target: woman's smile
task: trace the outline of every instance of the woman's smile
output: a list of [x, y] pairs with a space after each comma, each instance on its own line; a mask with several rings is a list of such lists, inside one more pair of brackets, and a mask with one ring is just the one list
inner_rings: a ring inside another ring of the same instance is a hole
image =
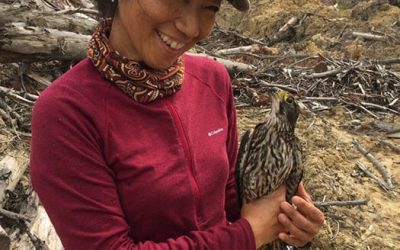
[[157, 33], [162, 41], [171, 49], [177, 51], [184, 47], [185, 45], [185, 43], [180, 42], [161, 32], [162, 31], [157, 31]]

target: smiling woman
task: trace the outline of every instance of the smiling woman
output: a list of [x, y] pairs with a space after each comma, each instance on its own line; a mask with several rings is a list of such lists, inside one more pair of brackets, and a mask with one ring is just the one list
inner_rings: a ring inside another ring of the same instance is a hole
[[[33, 110], [30, 171], [32, 183], [66, 249], [217, 249], [250, 250], [276, 239], [280, 232], [299, 245], [306, 243], [318, 230], [322, 222], [315, 219], [319, 211], [307, 201], [304, 190], [300, 193], [297, 212], [286, 208], [287, 214], [279, 214], [285, 193], [284, 187], [262, 199], [239, 208], [236, 194], [234, 173], [237, 150], [236, 116], [229, 76], [223, 66], [212, 60], [185, 54], [194, 44], [208, 35], [213, 26], [221, 0], [98, 0], [98, 8], [105, 16], [94, 32], [88, 46], [88, 57], [69, 70], [42, 93]], [[248, 10], [249, 0], [230, 0], [231, 4], [240, 10]], [[278, 215], [287, 219], [283, 227], [278, 222]]]
[[184, 1], [168, 0], [164, 1], [154, 0], [142, 0], [138, 1], [126, 0], [120, 0], [115, 14], [109, 39], [112, 46], [124, 56], [140, 61], [144, 61], [149, 67], [161, 69], [171, 66], [177, 59], [181, 55], [190, 48], [197, 42], [207, 36], [211, 30], [214, 24], [215, 17], [220, 5], [220, 0]]

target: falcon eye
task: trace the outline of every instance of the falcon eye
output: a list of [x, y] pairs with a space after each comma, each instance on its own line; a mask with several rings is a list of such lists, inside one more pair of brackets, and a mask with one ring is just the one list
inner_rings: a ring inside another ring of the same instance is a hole
[[294, 102], [294, 100], [292, 96], [288, 96], [290, 97], [287, 97], [286, 102], [290, 104]]

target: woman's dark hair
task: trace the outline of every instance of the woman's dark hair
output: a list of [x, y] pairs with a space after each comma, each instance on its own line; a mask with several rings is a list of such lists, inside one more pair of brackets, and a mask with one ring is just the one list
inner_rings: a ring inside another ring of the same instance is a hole
[[115, 12], [118, 5], [118, 4], [117, 0], [111, 1], [113, 0], [97, 0], [97, 8], [99, 11], [103, 18], [114, 17]]

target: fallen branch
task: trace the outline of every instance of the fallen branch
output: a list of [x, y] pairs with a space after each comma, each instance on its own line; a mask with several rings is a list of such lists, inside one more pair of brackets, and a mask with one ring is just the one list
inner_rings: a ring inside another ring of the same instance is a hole
[[393, 106], [398, 102], [400, 98], [395, 98], [393, 101], [388, 104], [388, 106]]
[[397, 153], [400, 153], [400, 147], [392, 144], [383, 140], [379, 139], [379, 142], [387, 146]]
[[29, 104], [27, 105], [31, 106], [35, 103], [34, 102], [27, 99], [18, 95], [15, 90], [3, 87], [0, 86], [0, 94], [5, 94], [17, 100], [17, 101], [21, 101], [24, 104]]
[[282, 41], [289, 40], [294, 37], [295, 33], [296, 33], [294, 27], [299, 23], [300, 19], [296, 17], [291, 17], [288, 22], [278, 30], [278, 31], [273, 37], [271, 44], [277, 43]]
[[388, 172], [383, 164], [378, 161], [375, 157], [364, 148], [362, 146], [360, 143], [353, 139], [352, 143], [360, 153], [361, 153], [371, 162], [372, 162], [375, 167], [376, 167], [383, 177], [387, 185], [388, 189], [393, 189], [393, 184], [392, 186], [391, 178]]
[[100, 16], [100, 14], [97, 10], [93, 9], [83, 8], [77, 8], [73, 9], [68, 9], [62, 10], [55, 12], [55, 13], [59, 15], [68, 14], [73, 14], [78, 13], [87, 14], [89, 15]]
[[362, 200], [357, 200], [339, 201], [327, 201], [321, 202], [316, 201], [315, 200], [314, 205], [320, 207], [337, 206], [351, 206], [362, 205], [366, 205], [368, 202], [368, 200], [364, 199], [360, 199]]
[[339, 99], [335, 97], [304, 97], [303, 99], [310, 101], [338, 101]]
[[214, 60], [224, 65], [228, 71], [232, 73], [241, 72], [246, 73], [250, 73], [256, 70], [257, 68], [253, 65], [237, 62], [230, 60], [220, 58], [211, 56], [206, 54], [202, 54], [186, 53], [193, 56], [202, 56], [213, 59]]
[[252, 43], [263, 45], [267, 45], [266, 43], [255, 39], [250, 37], [248, 37], [238, 33], [239, 32], [224, 30], [218, 27], [215, 27], [215, 31], [216, 30], [224, 34], [232, 34], [237, 37], [244, 40], [248, 41]]
[[356, 37], [360, 37], [364, 39], [371, 40], [383, 41], [387, 41], [387, 37], [386, 36], [376, 35], [369, 33], [356, 32], [352, 32], [352, 35]]
[[306, 76], [309, 78], [322, 78], [334, 75], [338, 75], [336, 74], [342, 71], [342, 69], [341, 68], [337, 68], [332, 70], [319, 73], [313, 73], [313, 74]]
[[251, 45], [238, 47], [226, 49], [222, 49], [216, 52], [217, 55], [229, 55], [234, 54], [247, 52], [274, 55], [278, 54], [278, 49], [266, 46], [264, 46], [257, 44], [253, 44], [255, 45]]
[[399, 64], [400, 62], [400, 58], [391, 58], [389, 59], [379, 60], [375, 61], [375, 63], [385, 65], [395, 64]]
[[27, 73], [26, 75], [33, 80], [45, 87], [48, 87], [51, 83], [52, 82], [47, 79], [43, 77], [36, 73]]
[[400, 139], [400, 131], [396, 131], [391, 133], [386, 134], [386, 137], [391, 138], [393, 138]]
[[24, 215], [19, 214], [6, 210], [2, 208], [0, 208], [0, 216], [3, 216], [13, 220], [21, 220], [29, 222], [32, 220], [30, 218]]
[[368, 110], [367, 108], [360, 104], [361, 105], [353, 104], [354, 106], [358, 107], [364, 111], [369, 114], [373, 117], [378, 120], [380, 119], [379, 116], [375, 115], [372, 111]]
[[261, 84], [269, 87], [277, 87], [283, 90], [285, 90], [292, 93], [297, 94], [298, 92], [298, 90], [289, 86], [280, 84], [269, 83], [265, 81], [261, 80], [256, 81]]
[[380, 178], [376, 176], [372, 173], [360, 162], [356, 162], [356, 166], [362, 171], [369, 177], [376, 181], [380, 186], [383, 190], [387, 192], [389, 189], [386, 182], [381, 179]]
[[383, 110], [384, 111], [388, 111], [398, 115], [400, 115], [400, 112], [397, 111], [393, 109], [379, 105], [372, 103], [362, 102], [360, 103], [364, 106], [367, 106]]
[[381, 130], [382, 130], [387, 133], [392, 133], [397, 131], [400, 130], [400, 126], [396, 124], [392, 123], [385, 122], [383, 121], [375, 120], [372, 125]]

